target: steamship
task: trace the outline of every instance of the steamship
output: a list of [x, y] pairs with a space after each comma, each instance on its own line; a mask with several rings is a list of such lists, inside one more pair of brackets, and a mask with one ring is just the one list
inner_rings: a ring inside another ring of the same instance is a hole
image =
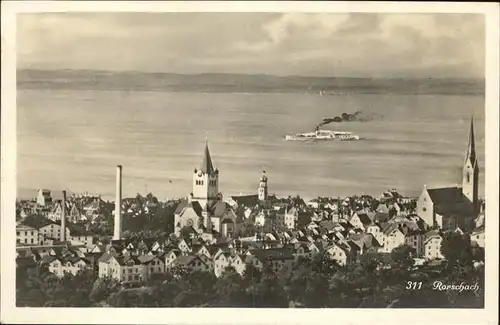
[[291, 141], [305, 141], [326, 140], [354, 141], [361, 140], [359, 136], [354, 134], [351, 132], [340, 131], [324, 130], [319, 130], [319, 129], [314, 132], [300, 133], [293, 135], [286, 135], [284, 140]]

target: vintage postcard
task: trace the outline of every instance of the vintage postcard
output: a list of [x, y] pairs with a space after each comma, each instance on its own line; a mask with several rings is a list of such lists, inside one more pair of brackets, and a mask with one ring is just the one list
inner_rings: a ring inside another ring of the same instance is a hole
[[18, 2], [2, 2], [2, 173], [1, 196], [2, 248], [2, 322], [41, 323], [295, 324], [300, 323], [401, 324], [493, 324], [498, 322], [498, 86], [499, 5], [483, 3], [203, 2]]

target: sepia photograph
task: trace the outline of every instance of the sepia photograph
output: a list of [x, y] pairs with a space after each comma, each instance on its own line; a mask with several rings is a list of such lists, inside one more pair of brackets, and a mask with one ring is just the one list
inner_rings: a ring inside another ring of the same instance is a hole
[[[2, 99], [2, 121], [12, 115], [10, 139], [2, 122], [2, 262], [12, 264], [10, 304], [21, 314], [37, 308], [156, 308], [200, 308], [217, 310], [221, 308], [270, 310], [279, 309], [462, 309], [484, 311], [488, 294], [496, 301], [498, 280], [498, 260], [485, 258], [498, 252], [498, 133], [498, 108], [491, 104], [498, 99], [498, 86], [489, 101], [487, 16], [483, 11], [458, 12], [408, 11], [290, 10], [252, 10], [247, 6], [239, 10], [203, 9], [150, 11], [68, 10], [17, 12], [13, 21], [13, 78], [1, 84], [14, 88], [9, 110]], [[487, 282], [485, 275], [492, 262], [496, 284]], [[489, 71], [498, 74], [498, 57]], [[2, 48], [6, 41], [2, 24]], [[2, 67], [7, 55], [2, 49]]]

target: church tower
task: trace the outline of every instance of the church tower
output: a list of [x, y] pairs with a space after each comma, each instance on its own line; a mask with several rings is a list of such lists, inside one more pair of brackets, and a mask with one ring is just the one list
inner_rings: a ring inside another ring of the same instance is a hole
[[218, 191], [219, 173], [218, 169], [215, 169], [211, 158], [208, 146], [208, 140], [206, 143], [203, 160], [200, 169], [195, 168], [193, 175], [193, 201], [198, 201], [201, 206], [206, 210], [206, 205], [212, 203], [218, 199]]
[[463, 168], [463, 173], [462, 192], [465, 198], [472, 203], [475, 209], [477, 208], [478, 200], [479, 169], [476, 155], [475, 148], [474, 128], [473, 117], [471, 120], [468, 146]]
[[268, 179], [264, 170], [263, 172], [260, 181], [258, 191], [258, 197], [260, 201], [266, 201], [268, 197]]

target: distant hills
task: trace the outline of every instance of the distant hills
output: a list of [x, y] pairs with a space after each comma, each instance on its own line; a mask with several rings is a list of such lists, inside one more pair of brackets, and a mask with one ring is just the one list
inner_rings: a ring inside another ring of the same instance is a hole
[[480, 95], [484, 94], [484, 80], [468, 79], [405, 79], [401, 78], [387, 79], [332, 77], [280, 76], [257, 74], [248, 75], [241, 74], [206, 73], [189, 75], [185, 74], [136, 72], [132, 71], [122, 72], [87, 70], [41, 70], [25, 69], [17, 71], [17, 84], [19, 89], [58, 89], [91, 90], [153, 91], [211, 92], [230, 93], [234, 92], [253, 93], [320, 93], [327, 95], [359, 93], [370, 94], [439, 94]]

